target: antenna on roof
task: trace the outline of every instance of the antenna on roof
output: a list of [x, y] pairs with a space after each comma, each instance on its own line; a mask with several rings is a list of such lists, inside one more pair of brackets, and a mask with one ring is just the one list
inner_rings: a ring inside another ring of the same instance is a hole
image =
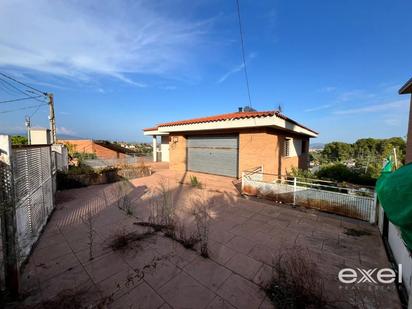
[[282, 113], [282, 108], [281, 104], [279, 104], [277, 110], [279, 113]]

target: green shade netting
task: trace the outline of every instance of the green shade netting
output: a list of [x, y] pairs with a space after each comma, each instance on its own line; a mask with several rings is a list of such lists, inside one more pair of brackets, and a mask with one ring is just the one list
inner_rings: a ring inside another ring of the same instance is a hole
[[409, 249], [412, 250], [412, 164], [406, 165], [391, 173], [392, 165], [391, 160], [388, 160], [388, 162], [383, 169], [381, 175], [376, 184], [376, 191], [380, 202], [389, 220], [394, 224], [399, 227], [404, 241]]

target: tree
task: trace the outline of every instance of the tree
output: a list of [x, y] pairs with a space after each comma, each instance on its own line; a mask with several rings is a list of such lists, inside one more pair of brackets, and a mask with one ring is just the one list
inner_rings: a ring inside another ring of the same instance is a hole
[[327, 144], [326, 144], [322, 152], [322, 159], [327, 162], [340, 162], [345, 161], [351, 158], [353, 153], [351, 144], [340, 142], [332, 142]]
[[27, 137], [19, 135], [16, 135], [11, 137], [11, 141], [13, 145], [26, 145], [28, 144], [28, 140]]

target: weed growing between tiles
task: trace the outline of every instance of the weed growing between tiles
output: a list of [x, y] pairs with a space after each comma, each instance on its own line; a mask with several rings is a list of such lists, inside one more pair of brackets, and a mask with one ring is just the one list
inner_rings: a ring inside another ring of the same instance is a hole
[[93, 219], [93, 215], [89, 209], [87, 213], [87, 214], [81, 218], [83, 223], [85, 224], [87, 228], [87, 232], [89, 253], [89, 260], [93, 260], [94, 258], [93, 252], [94, 240], [95, 233]]
[[272, 267], [272, 277], [264, 289], [268, 297], [277, 308], [329, 308], [333, 307], [331, 303], [326, 297], [324, 291], [324, 284], [315, 263], [311, 262], [308, 251], [304, 250], [298, 246], [291, 249], [286, 249], [278, 254], [273, 260]]

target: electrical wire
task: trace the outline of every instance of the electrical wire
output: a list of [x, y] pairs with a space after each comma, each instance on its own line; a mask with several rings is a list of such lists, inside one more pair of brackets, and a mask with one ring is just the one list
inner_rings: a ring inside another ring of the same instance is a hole
[[22, 85], [35, 91], [45, 96], [47, 96], [47, 93], [39, 90], [31, 86], [19, 81], [15, 79], [10, 76], [9, 76], [4, 73], [0, 72], [0, 76], [1, 75], [17, 83]]
[[29, 97], [14, 99], [2, 101], [0, 101], [0, 104], [15, 102], [20, 101], [31, 99], [33, 99], [41, 97], [43, 97], [39, 95], [34, 97]]
[[[15, 86], [11, 83], [8, 81], [1, 78], [0, 77], [0, 81], [12, 88], [16, 91], [17, 91], [16, 93], [18, 92], [27, 96], [30, 95], [30, 94], [26, 92]], [[45, 102], [40, 100], [38, 100], [40, 99], [34, 99], [40, 102]], [[2, 74], [1, 72], [0, 74]], [[4, 87], [3, 88], [4, 90]]]
[[0, 111], [0, 115], [1, 114], [9, 113], [17, 111], [30, 109], [33, 108], [39, 108], [36, 111], [42, 106], [44, 105], [45, 106], [49, 104], [41, 104], [29, 106], [24, 107], [16, 109]]
[[239, 0], [236, 0], [237, 7], [237, 11], [239, 24], [239, 28], [241, 43], [242, 56], [243, 64], [244, 71], [246, 84], [248, 96], [249, 104], [250, 107], [252, 107], [252, 103], [251, 99], [249, 83], [248, 75], [246, 66], [245, 53], [244, 43], [243, 34], [242, 23], [241, 19], [240, 10]]

